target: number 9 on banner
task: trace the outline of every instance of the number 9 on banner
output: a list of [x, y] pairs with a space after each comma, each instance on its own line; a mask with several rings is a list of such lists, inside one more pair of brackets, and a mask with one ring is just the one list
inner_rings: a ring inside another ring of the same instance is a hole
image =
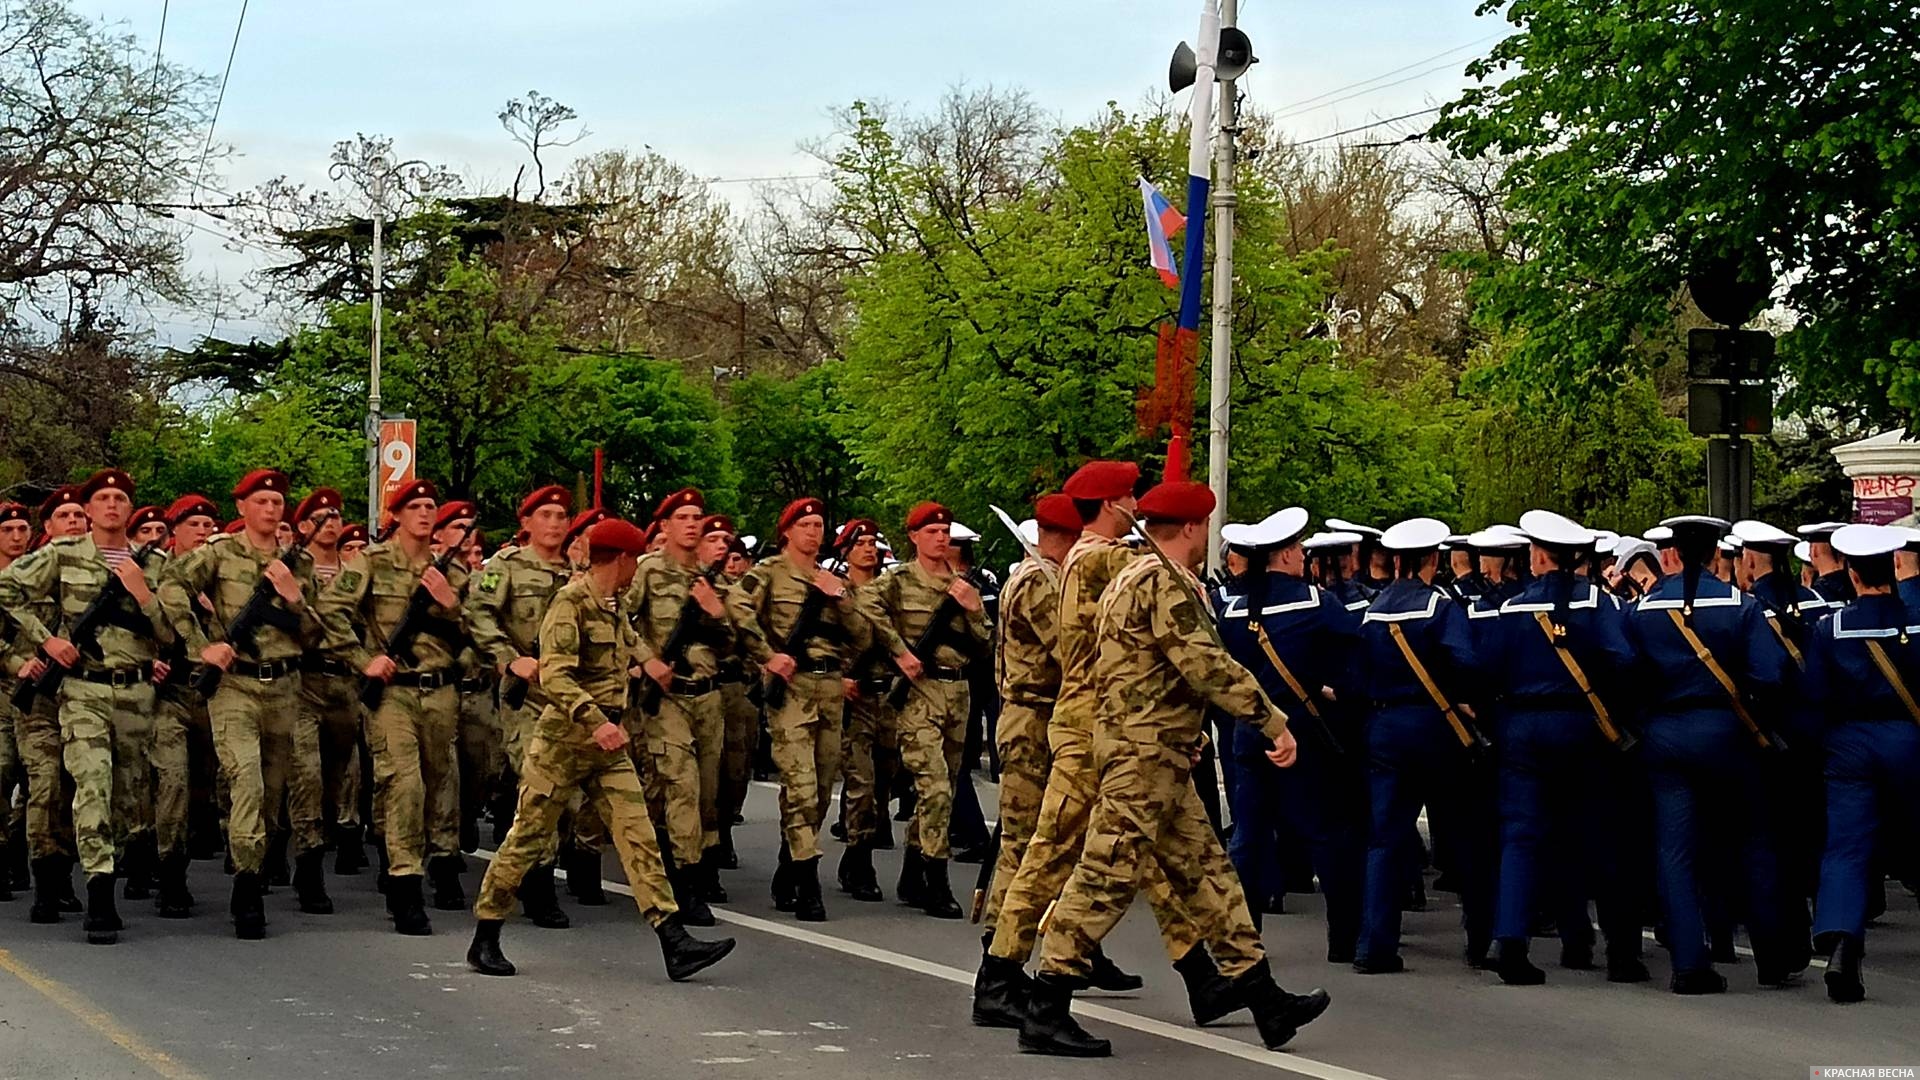
[[413, 475], [414, 449], [408, 442], [397, 440], [385, 442], [381, 450], [381, 461], [386, 471], [385, 484], [396, 485], [406, 482]]
[[399, 489], [415, 479], [416, 451], [416, 421], [409, 419], [388, 418], [381, 421], [379, 429], [378, 460], [383, 502]]

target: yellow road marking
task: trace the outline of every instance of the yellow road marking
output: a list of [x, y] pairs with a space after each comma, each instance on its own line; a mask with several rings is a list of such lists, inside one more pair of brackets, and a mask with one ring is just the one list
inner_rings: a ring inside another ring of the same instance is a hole
[[149, 1044], [78, 993], [20, 960], [7, 950], [0, 948], [0, 970], [4, 970], [83, 1023], [108, 1039], [160, 1076], [170, 1080], [204, 1080], [200, 1075], [184, 1066], [163, 1051]]

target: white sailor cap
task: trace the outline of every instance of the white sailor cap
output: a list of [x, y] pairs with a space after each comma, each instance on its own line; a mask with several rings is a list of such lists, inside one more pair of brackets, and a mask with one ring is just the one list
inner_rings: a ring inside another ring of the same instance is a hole
[[1610, 530], [1601, 529], [1595, 531], [1595, 548], [1602, 555], [1610, 554], [1621, 538], [1619, 534]]
[[1359, 534], [1348, 531], [1327, 531], [1317, 533], [1303, 541], [1303, 547], [1308, 550], [1322, 550], [1341, 547], [1349, 547], [1360, 542], [1362, 538]]
[[1826, 541], [1830, 536], [1847, 525], [1843, 522], [1827, 521], [1818, 523], [1801, 525], [1797, 530], [1798, 534], [1815, 540]]
[[1863, 524], [1845, 525], [1832, 533], [1830, 542], [1837, 551], [1849, 557], [1862, 558], [1889, 554], [1904, 547], [1908, 539], [1907, 533], [1903, 530], [1887, 526]]
[[1810, 562], [1811, 558], [1811, 546], [1810, 541], [1803, 541], [1796, 542], [1793, 548], [1793, 554], [1796, 559], [1803, 563]]
[[756, 549], [759, 542], [757, 537], [753, 535], [744, 535], [738, 538], [742, 545], [750, 552]]
[[1352, 523], [1339, 518], [1327, 518], [1326, 525], [1329, 531], [1358, 534], [1363, 538], [1367, 537], [1378, 538], [1383, 536], [1382, 530], [1368, 526]]
[[1728, 536], [1720, 539], [1716, 545], [1719, 551], [1728, 555], [1738, 555], [1743, 545], [1737, 537]]
[[1638, 544], [1647, 542], [1638, 537], [1623, 534], [1616, 539], [1610, 550], [1616, 559], [1624, 559], [1626, 550]]
[[1657, 525], [1645, 530], [1644, 539], [1658, 547], [1668, 547], [1673, 545], [1674, 539], [1674, 532], [1672, 528], [1662, 525]]
[[1686, 528], [1699, 528], [1713, 531], [1718, 535], [1723, 535], [1731, 529], [1730, 523], [1725, 519], [1708, 515], [1687, 514], [1670, 517], [1661, 521], [1660, 525], [1673, 529]]
[[1293, 542], [1305, 533], [1310, 516], [1304, 508], [1293, 506], [1275, 512], [1249, 528], [1247, 535], [1253, 545], [1261, 547], [1279, 547]]
[[1903, 549], [1912, 552], [1920, 551], [1920, 527], [1894, 525], [1888, 527], [1896, 529], [1906, 534], [1906, 541]]
[[1563, 515], [1549, 511], [1535, 509], [1521, 515], [1520, 528], [1533, 542], [1547, 546], [1567, 548], [1589, 548], [1595, 541], [1595, 533]]
[[980, 534], [958, 521], [953, 521], [950, 527], [950, 539], [957, 542], [968, 541], [977, 541], [981, 538]]
[[1230, 547], [1248, 549], [1258, 546], [1253, 538], [1255, 526], [1243, 523], [1228, 523], [1221, 528], [1221, 537], [1224, 544]]
[[1039, 527], [1036, 519], [1029, 518], [1020, 522], [1017, 527], [1020, 537], [1028, 543], [1037, 547], [1039, 542]]
[[1508, 527], [1492, 526], [1487, 529], [1473, 533], [1467, 539], [1468, 546], [1480, 550], [1506, 550], [1526, 547], [1530, 542], [1526, 536]]
[[1380, 543], [1382, 547], [1389, 550], [1405, 552], [1422, 551], [1436, 548], [1445, 541], [1450, 532], [1447, 524], [1434, 518], [1420, 517], [1396, 523], [1383, 532]]
[[1469, 540], [1469, 534], [1451, 534], [1446, 537], [1441, 546], [1445, 551], [1467, 547]]
[[1732, 527], [1732, 535], [1737, 538], [1745, 545], [1768, 549], [1783, 548], [1794, 543], [1793, 535], [1767, 523], [1752, 519], [1744, 519], [1734, 523]]
[[1612, 551], [1619, 567], [1626, 569], [1635, 559], [1644, 557], [1657, 563], [1658, 557], [1657, 548], [1652, 543], [1630, 536], [1623, 536]]

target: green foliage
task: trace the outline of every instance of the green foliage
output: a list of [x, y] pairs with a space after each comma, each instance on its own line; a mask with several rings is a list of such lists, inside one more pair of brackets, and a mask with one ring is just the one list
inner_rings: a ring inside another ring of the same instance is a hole
[[745, 516], [735, 523], [745, 532], [767, 536], [781, 510], [794, 499], [811, 496], [827, 503], [829, 521], [839, 522], [876, 512], [859, 477], [859, 466], [833, 429], [834, 415], [841, 403], [834, 383], [842, 369], [838, 364], [814, 368], [789, 381], [754, 374], [731, 385], [726, 419], [733, 434], [733, 457], [740, 479], [738, 507]]

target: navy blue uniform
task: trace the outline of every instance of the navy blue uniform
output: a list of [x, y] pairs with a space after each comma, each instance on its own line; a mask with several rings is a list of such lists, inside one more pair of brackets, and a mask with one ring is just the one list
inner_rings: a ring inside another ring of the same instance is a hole
[[1813, 591], [1830, 604], [1836, 607], [1855, 599], [1855, 592], [1848, 571], [1843, 568], [1831, 571], [1818, 577], [1813, 584]]
[[[1712, 968], [1702, 904], [1711, 852], [1726, 850], [1743, 876], [1748, 925], [1761, 966], [1782, 962], [1782, 912], [1779, 869], [1769, 833], [1761, 750], [1735, 713], [1728, 694], [1675, 625], [1672, 614], [1684, 610], [1684, 576], [1663, 577], [1628, 614], [1627, 630], [1640, 662], [1635, 682], [1644, 702], [1644, 758], [1651, 775], [1659, 890], [1675, 974], [1704, 972]], [[1788, 655], [1769, 625], [1761, 603], [1704, 572], [1698, 580], [1689, 627], [1739, 688], [1770, 717], [1787, 682]]]
[[1361, 630], [1360, 680], [1372, 704], [1365, 731], [1370, 814], [1361, 936], [1357, 964], [1390, 970], [1398, 958], [1402, 902], [1410, 876], [1417, 872], [1416, 823], [1422, 803], [1431, 809], [1430, 821], [1443, 817], [1452, 824], [1448, 874], [1459, 882], [1470, 956], [1485, 956], [1491, 928], [1492, 836], [1483, 777], [1397, 645], [1389, 627], [1397, 627], [1450, 702], [1458, 703], [1475, 659], [1464, 608], [1436, 588], [1415, 579], [1401, 579], [1386, 587], [1367, 609]]

